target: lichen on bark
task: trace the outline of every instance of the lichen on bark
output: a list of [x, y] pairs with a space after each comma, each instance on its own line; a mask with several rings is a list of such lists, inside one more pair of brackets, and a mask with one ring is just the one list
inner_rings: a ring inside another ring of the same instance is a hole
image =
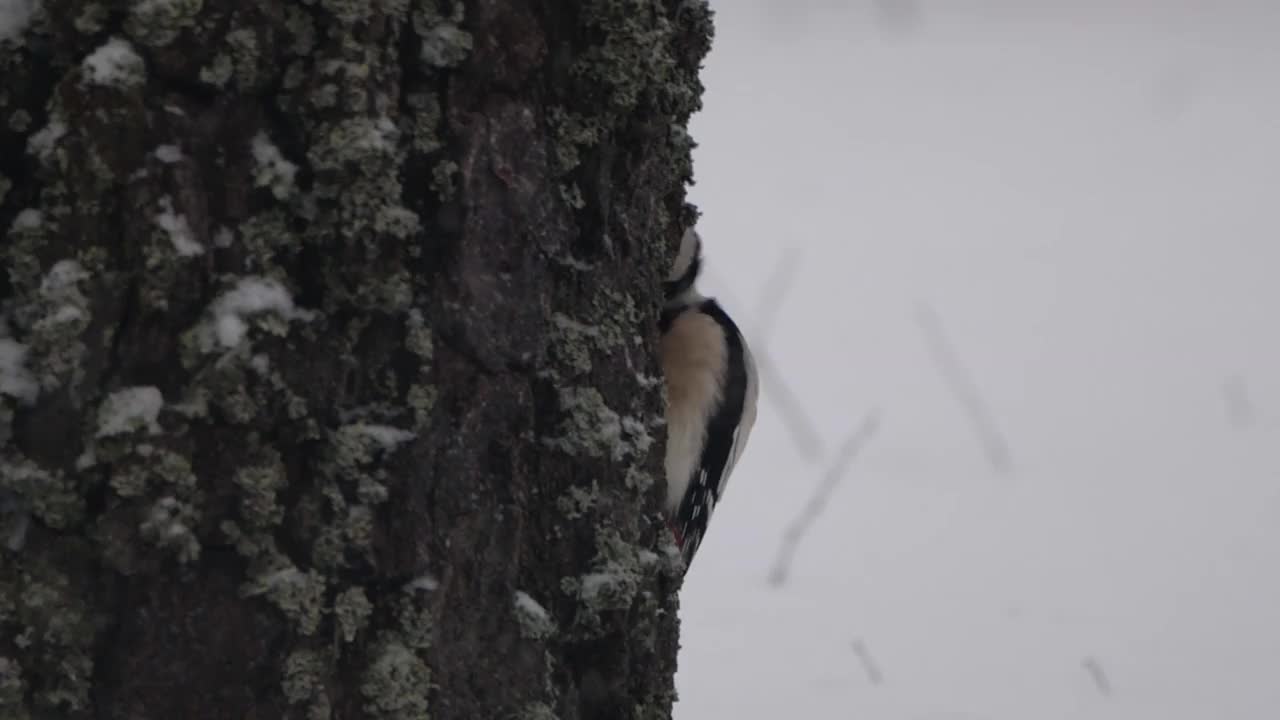
[[699, 107], [698, 66], [710, 40], [710, 10], [688, 0], [564, 0], [533, 8], [504, 0], [268, 1], [247, 5], [178, 0], [131, 0], [122, 4], [44, 0], [18, 36], [0, 39], [0, 250], [5, 268], [0, 293], [0, 716], [23, 718], [662, 718], [671, 713], [679, 571], [657, 509], [662, 401], [653, 349], [660, 276], [687, 216], [683, 190], [691, 177], [687, 117]]

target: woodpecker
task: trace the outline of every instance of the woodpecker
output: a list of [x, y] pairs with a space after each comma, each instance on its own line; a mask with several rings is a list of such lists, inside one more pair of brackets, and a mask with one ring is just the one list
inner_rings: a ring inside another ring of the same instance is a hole
[[666, 389], [667, 446], [665, 464], [667, 491], [664, 509], [687, 568], [702, 541], [713, 510], [722, 497], [728, 479], [748, 441], [757, 414], [758, 378], [754, 360], [739, 328], [715, 299], [702, 296], [695, 285], [702, 267], [702, 241], [692, 227], [683, 234], [680, 247], [664, 286], [664, 303], [660, 318], [660, 354]]

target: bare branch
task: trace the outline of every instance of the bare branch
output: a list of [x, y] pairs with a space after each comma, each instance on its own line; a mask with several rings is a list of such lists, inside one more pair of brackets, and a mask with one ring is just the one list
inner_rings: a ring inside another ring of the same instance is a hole
[[779, 368], [774, 364], [770, 355], [762, 349], [756, 350], [757, 344], [753, 343], [753, 353], [760, 376], [762, 395], [773, 403], [774, 407], [798, 452], [806, 460], [812, 462], [823, 456], [824, 444], [813, 422], [809, 417], [798, 397], [791, 390]]
[[917, 319], [930, 351], [945, 381], [955, 395], [968, 416], [972, 427], [991, 465], [997, 472], [1006, 473], [1011, 470], [1012, 465], [1009, 447], [1005, 437], [994, 421], [989, 409], [972, 377], [963, 365], [948, 338], [940, 318], [929, 305], [921, 303], [917, 309]]
[[793, 288], [800, 257], [799, 250], [785, 250], [766, 281], [761, 287], [761, 291], [756, 300], [754, 320], [754, 336], [760, 343], [767, 343], [776, 323], [783, 301]]
[[871, 654], [866, 644], [862, 638], [855, 638], [852, 643], [852, 649], [862, 665], [865, 672], [870, 683], [875, 686], [879, 686], [883, 684], [883, 675], [877, 663]]
[[[784, 375], [767, 351], [767, 337], [777, 317], [782, 298], [791, 290], [799, 253], [787, 252], [764, 285], [765, 289], [757, 303], [760, 313], [756, 327], [747, 334], [760, 376], [763, 397], [773, 405], [799, 454], [807, 461], [814, 462], [824, 454], [824, 444], [814, 422], [810, 419], [796, 393], [792, 391]], [[736, 307], [742, 306], [732, 294], [721, 291], [727, 302]], [[708, 269], [705, 274], [713, 276]]]
[[1101, 696], [1109, 698], [1112, 694], [1112, 686], [1106, 673], [1100, 662], [1094, 656], [1088, 656], [1083, 659], [1082, 664], [1083, 669], [1088, 673]]
[[784, 532], [777, 556], [769, 577], [770, 584], [777, 586], [785, 584], [799, 542], [811, 527], [826, 506], [831, 495], [845, 475], [853, 461], [878, 430], [881, 412], [877, 409], [868, 413], [860, 424], [845, 440], [832, 463], [799, 515]]

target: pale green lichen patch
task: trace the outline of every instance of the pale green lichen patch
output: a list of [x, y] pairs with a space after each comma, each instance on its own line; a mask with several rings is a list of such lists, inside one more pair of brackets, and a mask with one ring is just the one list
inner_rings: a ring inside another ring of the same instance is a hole
[[317, 108], [323, 109], [334, 108], [338, 106], [340, 90], [337, 84], [331, 83], [326, 83], [317, 86], [311, 91], [310, 96], [311, 103]]
[[371, 661], [363, 676], [360, 691], [364, 699], [364, 710], [373, 717], [400, 720], [429, 720], [428, 703], [431, 676], [429, 668], [411, 649], [394, 640], [385, 640], [374, 647]]
[[334, 462], [340, 472], [350, 476], [359, 475], [358, 468], [371, 462], [382, 453], [394, 451], [400, 445], [413, 439], [416, 435], [411, 431], [391, 426], [357, 422], [340, 427], [332, 436], [331, 444]]
[[373, 611], [373, 606], [362, 588], [354, 587], [346, 590], [339, 594], [335, 600], [333, 612], [336, 620], [338, 633], [342, 640], [349, 643], [355, 640], [356, 636], [367, 627], [371, 615]]
[[199, 75], [201, 81], [220, 88], [225, 86], [229, 82], [235, 71], [235, 63], [229, 55], [223, 53], [215, 56], [211, 63], [200, 70]]
[[427, 92], [411, 92], [406, 97], [406, 103], [412, 111], [401, 117], [401, 130], [409, 137], [413, 149], [420, 153], [431, 153], [443, 147], [444, 142], [439, 133], [439, 126], [442, 119], [442, 112], [439, 99], [435, 93]]
[[368, 504], [357, 504], [348, 508], [342, 527], [347, 543], [352, 547], [366, 550], [371, 545], [375, 524], [373, 510]]
[[599, 328], [579, 322], [562, 313], [554, 313], [552, 317], [551, 349], [563, 367], [575, 376], [589, 373], [592, 368], [592, 350], [599, 345], [601, 332]]
[[429, 426], [439, 392], [433, 385], [419, 383], [411, 386], [406, 397], [406, 401], [414, 416], [414, 427], [420, 430]]
[[556, 139], [553, 156], [557, 173], [564, 174], [577, 167], [581, 161], [581, 150], [596, 146], [605, 132], [604, 128], [596, 121], [574, 113], [562, 106], [554, 106], [548, 112], [548, 123]]
[[421, 61], [429, 68], [443, 69], [459, 65], [471, 50], [473, 41], [471, 35], [452, 22], [442, 22], [424, 30], [422, 35]]
[[605, 290], [589, 306], [580, 309], [581, 317], [574, 317], [558, 312], [552, 315], [552, 331], [548, 336], [548, 348], [562, 370], [550, 376], [563, 383], [566, 378], [586, 375], [591, 371], [595, 358], [615, 359], [620, 355], [630, 363], [632, 354], [640, 355], [644, 350], [634, 330], [644, 321], [630, 293]]
[[608, 406], [602, 394], [593, 387], [566, 387], [559, 389], [559, 404], [565, 418], [559, 427], [560, 435], [542, 439], [545, 445], [568, 454], [595, 457], [610, 457], [616, 462], [628, 457], [644, 457], [654, 441], [644, 423], [632, 417], [623, 417]]
[[644, 317], [633, 296], [629, 293], [610, 290], [606, 290], [596, 297], [592, 313], [597, 320], [593, 323], [601, 329], [604, 347], [614, 349], [624, 347], [628, 341], [634, 346], [642, 343], [635, 330], [643, 325]]
[[586, 574], [580, 577], [578, 586], [581, 599], [593, 608], [619, 610], [627, 608], [638, 591], [640, 584], [640, 577], [628, 568], [611, 568], [607, 571]]
[[240, 90], [248, 92], [258, 89], [268, 77], [263, 71], [261, 52], [258, 35], [254, 29], [240, 28], [227, 33], [224, 40], [230, 52], [231, 67], [233, 68], [233, 75]]
[[176, 491], [183, 497], [187, 497], [197, 484], [189, 459], [180, 454], [145, 443], [131, 445], [126, 437], [118, 441], [104, 442], [94, 448], [94, 463], [104, 460], [113, 463], [110, 485], [118, 495], [125, 498], [142, 497], [152, 490], [168, 494]]
[[85, 600], [88, 596], [85, 588], [77, 586], [77, 578], [50, 567], [31, 567], [0, 578], [0, 596], [12, 603], [3, 609], [3, 621], [17, 632], [9, 638], [18, 649], [23, 660], [23, 673], [41, 679], [34, 693], [35, 707], [44, 713], [40, 717], [50, 716], [52, 710], [60, 715], [88, 709], [94, 665], [91, 652], [96, 629], [95, 619]]
[[241, 490], [240, 503], [241, 516], [247, 525], [254, 528], [263, 529], [274, 527], [281, 522], [284, 511], [278, 502], [277, 494], [286, 487], [287, 481], [283, 465], [275, 451], [267, 449], [263, 451], [268, 457], [262, 462], [245, 466], [238, 470], [233, 477], [234, 484]]
[[410, 238], [420, 230], [421, 224], [418, 215], [414, 212], [402, 206], [396, 205], [387, 205], [378, 209], [373, 228], [379, 233], [402, 239]]
[[[28, 328], [26, 342], [29, 350], [28, 363], [37, 375], [43, 390], [57, 389], [67, 383], [78, 384], [83, 371], [81, 361], [86, 349], [80, 337], [91, 321], [90, 305], [81, 288], [90, 277], [78, 261], [68, 259], [57, 262], [41, 280], [32, 301], [16, 309], [20, 324]], [[15, 227], [45, 227], [44, 219], [36, 212], [24, 212], [15, 221]]]
[[[50, 236], [56, 233], [58, 227], [38, 208], [24, 208], [15, 215], [7, 230], [6, 241], [0, 248], [8, 273], [9, 280], [17, 289], [29, 291], [39, 286], [42, 268], [38, 253], [48, 243]], [[32, 322], [33, 318], [23, 316], [21, 305], [15, 315], [19, 321]], [[26, 308], [26, 316], [34, 314], [34, 309], [30, 306]]]
[[677, 67], [677, 62], [671, 50], [674, 26], [664, 17], [646, 18], [637, 13], [633, 2], [613, 0], [595, 0], [584, 4], [582, 19], [585, 26], [606, 31], [605, 41], [588, 49], [573, 65], [571, 72], [591, 85], [607, 91], [607, 104], [619, 113], [633, 110], [646, 92], [661, 92]]
[[176, 40], [183, 30], [194, 25], [204, 5], [203, 0], [135, 0], [130, 5], [124, 27], [127, 34], [139, 43], [154, 47], [164, 47]]
[[85, 35], [95, 35], [102, 31], [113, 10], [104, 3], [88, 3], [80, 5], [79, 12], [73, 20], [73, 25], [78, 32]]
[[285, 661], [282, 683], [282, 687], [286, 700], [292, 705], [308, 705], [308, 720], [326, 720], [331, 717], [331, 706], [325, 684], [333, 658], [327, 653], [319, 650], [305, 648], [294, 650]]
[[[421, 219], [398, 201], [404, 192], [400, 182], [400, 165], [407, 151], [401, 144], [400, 130], [388, 116], [372, 117], [353, 117], [320, 123], [310, 133], [312, 138], [307, 153], [307, 162], [315, 173], [313, 192], [316, 207], [315, 228], [325, 241], [334, 236], [363, 243], [369, 256], [382, 255], [403, 248], [405, 242], [421, 233]], [[352, 301], [363, 307], [392, 311], [406, 308], [413, 301], [413, 277], [403, 271], [390, 274], [374, 283], [361, 282], [339, 287], [339, 292], [328, 296], [335, 301]], [[344, 99], [343, 106], [358, 106], [365, 103]], [[352, 83], [351, 87], [364, 87], [367, 83]]]
[[[358, 286], [356, 294], [351, 297], [352, 301], [360, 306], [390, 312], [397, 312], [407, 309], [413, 301], [414, 278], [406, 269], [397, 269], [382, 277], [379, 282]], [[391, 236], [391, 229], [375, 219], [372, 229], [376, 232], [382, 230], [387, 230], [386, 234]], [[407, 232], [408, 224], [395, 230], [395, 232]]]
[[291, 52], [298, 56], [309, 56], [315, 47], [316, 35], [315, 23], [311, 15], [301, 7], [289, 4], [285, 9], [285, 27], [289, 36], [292, 40]]
[[459, 172], [459, 166], [453, 160], [442, 160], [434, 165], [432, 175], [432, 187], [442, 200], [452, 199], [457, 190], [457, 176]]
[[413, 307], [406, 315], [406, 331], [405, 348], [425, 362], [431, 361], [434, 355], [434, 345], [432, 331], [427, 324], [421, 311]]
[[406, 593], [396, 601], [396, 632], [400, 641], [408, 647], [417, 650], [424, 650], [430, 647], [434, 634], [435, 625], [429, 607], [423, 598], [412, 589], [413, 583], [406, 587]]
[[250, 559], [273, 556], [277, 553], [276, 545], [271, 535], [257, 531], [250, 530], [231, 520], [224, 520], [218, 524], [219, 531], [241, 556]]
[[311, 552], [311, 560], [318, 567], [328, 570], [344, 567], [346, 561], [345, 555], [347, 548], [344, 529], [340, 524], [332, 523], [319, 529], [312, 543]]
[[389, 497], [389, 490], [383, 483], [376, 481], [368, 476], [364, 476], [359, 479], [357, 487], [357, 496], [360, 502], [369, 505], [374, 505], [386, 502]]
[[463, 3], [453, 3], [453, 13], [447, 16], [442, 14], [431, 3], [418, 3], [413, 12], [412, 23], [415, 32], [421, 39], [420, 61], [427, 70], [436, 70], [455, 67], [461, 64], [473, 47], [473, 37], [460, 26], [464, 19], [465, 8]]
[[354, 25], [368, 20], [373, 10], [373, 4], [364, 0], [319, 0], [320, 7], [332, 15], [335, 20], [344, 25]]
[[141, 536], [150, 541], [160, 548], [173, 550], [181, 563], [188, 563], [198, 559], [202, 546], [192, 529], [197, 517], [195, 508], [189, 503], [180, 501], [173, 497], [162, 497], [154, 503], [140, 527]]
[[642, 494], [646, 494], [652, 488], [656, 481], [653, 475], [639, 467], [633, 465], [627, 468], [626, 474], [624, 480], [625, 486]]
[[31, 513], [43, 523], [55, 529], [66, 529], [81, 521], [84, 511], [84, 500], [77, 482], [59, 470], [50, 471], [21, 456], [6, 454], [0, 458], [0, 487], [13, 493]]
[[396, 159], [398, 130], [389, 118], [362, 118], [345, 119], [328, 126], [307, 154], [312, 168], [318, 171], [339, 171], [349, 164], [361, 169], [377, 171], [388, 161]]
[[559, 184], [559, 191], [562, 199], [567, 205], [575, 210], [581, 210], [587, 206], [586, 201], [579, 187], [576, 183]]
[[605, 630], [600, 614], [603, 612], [627, 610], [640, 598], [647, 598], [647, 602], [657, 602], [652, 593], [642, 590], [656, 574], [666, 571], [662, 556], [646, 548], [635, 545], [623, 539], [616, 530], [609, 529], [601, 532], [597, 540], [597, 553], [590, 572], [576, 577], [562, 578], [561, 590], [578, 598], [579, 606], [573, 622], [573, 632], [592, 638]]
[[[334, 518], [320, 528], [312, 543], [312, 561], [321, 568], [336, 568], [346, 566], [350, 550], [366, 550], [371, 547], [375, 526], [374, 507], [390, 498], [386, 484], [387, 470], [379, 463], [386, 455], [414, 436], [412, 432], [389, 426], [356, 422], [329, 432], [325, 452], [325, 461], [319, 469], [324, 479], [319, 487], [320, 495], [313, 502], [327, 504], [327, 516]], [[354, 502], [348, 496], [352, 489], [355, 495]]]
[[262, 395], [251, 391], [247, 373], [244, 368], [227, 360], [240, 357], [237, 352], [231, 352], [229, 356], [225, 355], [207, 372], [202, 377], [204, 384], [203, 390], [208, 393], [202, 397], [212, 414], [232, 423], [241, 424], [251, 424], [261, 408]]
[[592, 480], [591, 487], [571, 486], [561, 497], [557, 498], [557, 508], [570, 520], [577, 520], [586, 516], [600, 503], [601, 499], [598, 482]]
[[203, 497], [189, 458], [179, 452], [153, 444], [149, 435], [138, 434], [147, 427], [144, 421], [137, 430], [100, 438], [84, 452], [77, 462], [78, 469], [102, 464], [110, 467], [109, 485], [121, 502], [111, 501], [112, 510], [93, 525], [90, 533], [100, 548], [100, 556], [110, 566], [129, 575], [148, 565], [151, 555], [140, 551], [149, 546], [175, 558], [181, 563], [191, 563], [199, 559], [203, 546], [198, 530], [202, 516]]
[[290, 224], [291, 215], [284, 207], [272, 207], [253, 215], [241, 223], [232, 235], [233, 242], [238, 237], [238, 246], [242, 248], [245, 254], [243, 271], [247, 274], [255, 274], [259, 276], [272, 276], [275, 271], [276, 259], [283, 253], [297, 252], [296, 241], [291, 233]]
[[224, 31], [217, 23], [204, 22], [197, 26], [200, 33], [223, 32], [220, 40], [212, 45], [221, 50], [199, 70], [198, 76], [201, 82], [220, 88], [231, 88], [244, 93], [258, 92], [273, 80], [275, 58], [270, 56], [275, 46], [265, 44], [265, 38], [259, 34], [264, 30], [260, 24], [241, 23], [234, 20]]
[[108, 395], [99, 408], [96, 437], [102, 438], [142, 431], [154, 434], [160, 433], [160, 427], [157, 421], [164, 402], [160, 390], [153, 386], [140, 386], [121, 389]]
[[[554, 139], [552, 156], [557, 174], [565, 175], [580, 165], [583, 157], [633, 123], [638, 110], [661, 108], [661, 113], [675, 120], [667, 125], [664, 142], [653, 142], [651, 151], [671, 171], [671, 188], [692, 175], [690, 151], [694, 145], [682, 125], [700, 106], [702, 89], [695, 66], [686, 61], [690, 53], [703, 54], [708, 48], [712, 30], [710, 9], [703, 3], [682, 3], [674, 18], [654, 13], [629, 0], [587, 0], [579, 13], [579, 33], [604, 39], [581, 54], [570, 66], [571, 84], [560, 96], [561, 103], [550, 111], [549, 122]], [[670, 221], [664, 203], [653, 206], [651, 216], [654, 226], [665, 227]], [[577, 198], [569, 192], [568, 201], [576, 205]]]
[[262, 596], [278, 607], [300, 634], [309, 636], [315, 633], [323, 617], [326, 582], [325, 577], [313, 570], [305, 572], [291, 565], [258, 574], [251, 579], [241, 593], [247, 597]]

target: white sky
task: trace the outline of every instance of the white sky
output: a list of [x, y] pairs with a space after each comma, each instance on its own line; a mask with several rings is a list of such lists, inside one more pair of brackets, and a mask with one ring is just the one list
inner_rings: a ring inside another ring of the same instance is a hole
[[[748, 331], [760, 312], [760, 289], [786, 252], [799, 252], [799, 268], [768, 341], [757, 338], [817, 426], [830, 453], [874, 405], [884, 410], [882, 427], [803, 542], [786, 588], [765, 582], [783, 530], [803, 505], [827, 462], [797, 453], [770, 397], [684, 588], [679, 718], [918, 720], [1274, 720], [1280, 717], [1280, 150], [1280, 2], [1046, 2], [920, 0], [906, 17], [881, 11], [889, 0], [726, 0], [717, 4], [717, 38], [704, 73], [706, 108], [693, 122], [697, 186], [711, 286]], [[930, 356], [913, 313], [921, 301], [934, 307], [1010, 443], [1016, 470], [1006, 477], [992, 472], [963, 413]], [[1233, 375], [1242, 382], [1254, 409], [1252, 424], [1233, 427], [1225, 408], [1223, 385]], [[861, 638], [884, 676], [873, 686], [852, 647]], [[1105, 697], [1083, 665], [1093, 657], [1113, 686]]]

